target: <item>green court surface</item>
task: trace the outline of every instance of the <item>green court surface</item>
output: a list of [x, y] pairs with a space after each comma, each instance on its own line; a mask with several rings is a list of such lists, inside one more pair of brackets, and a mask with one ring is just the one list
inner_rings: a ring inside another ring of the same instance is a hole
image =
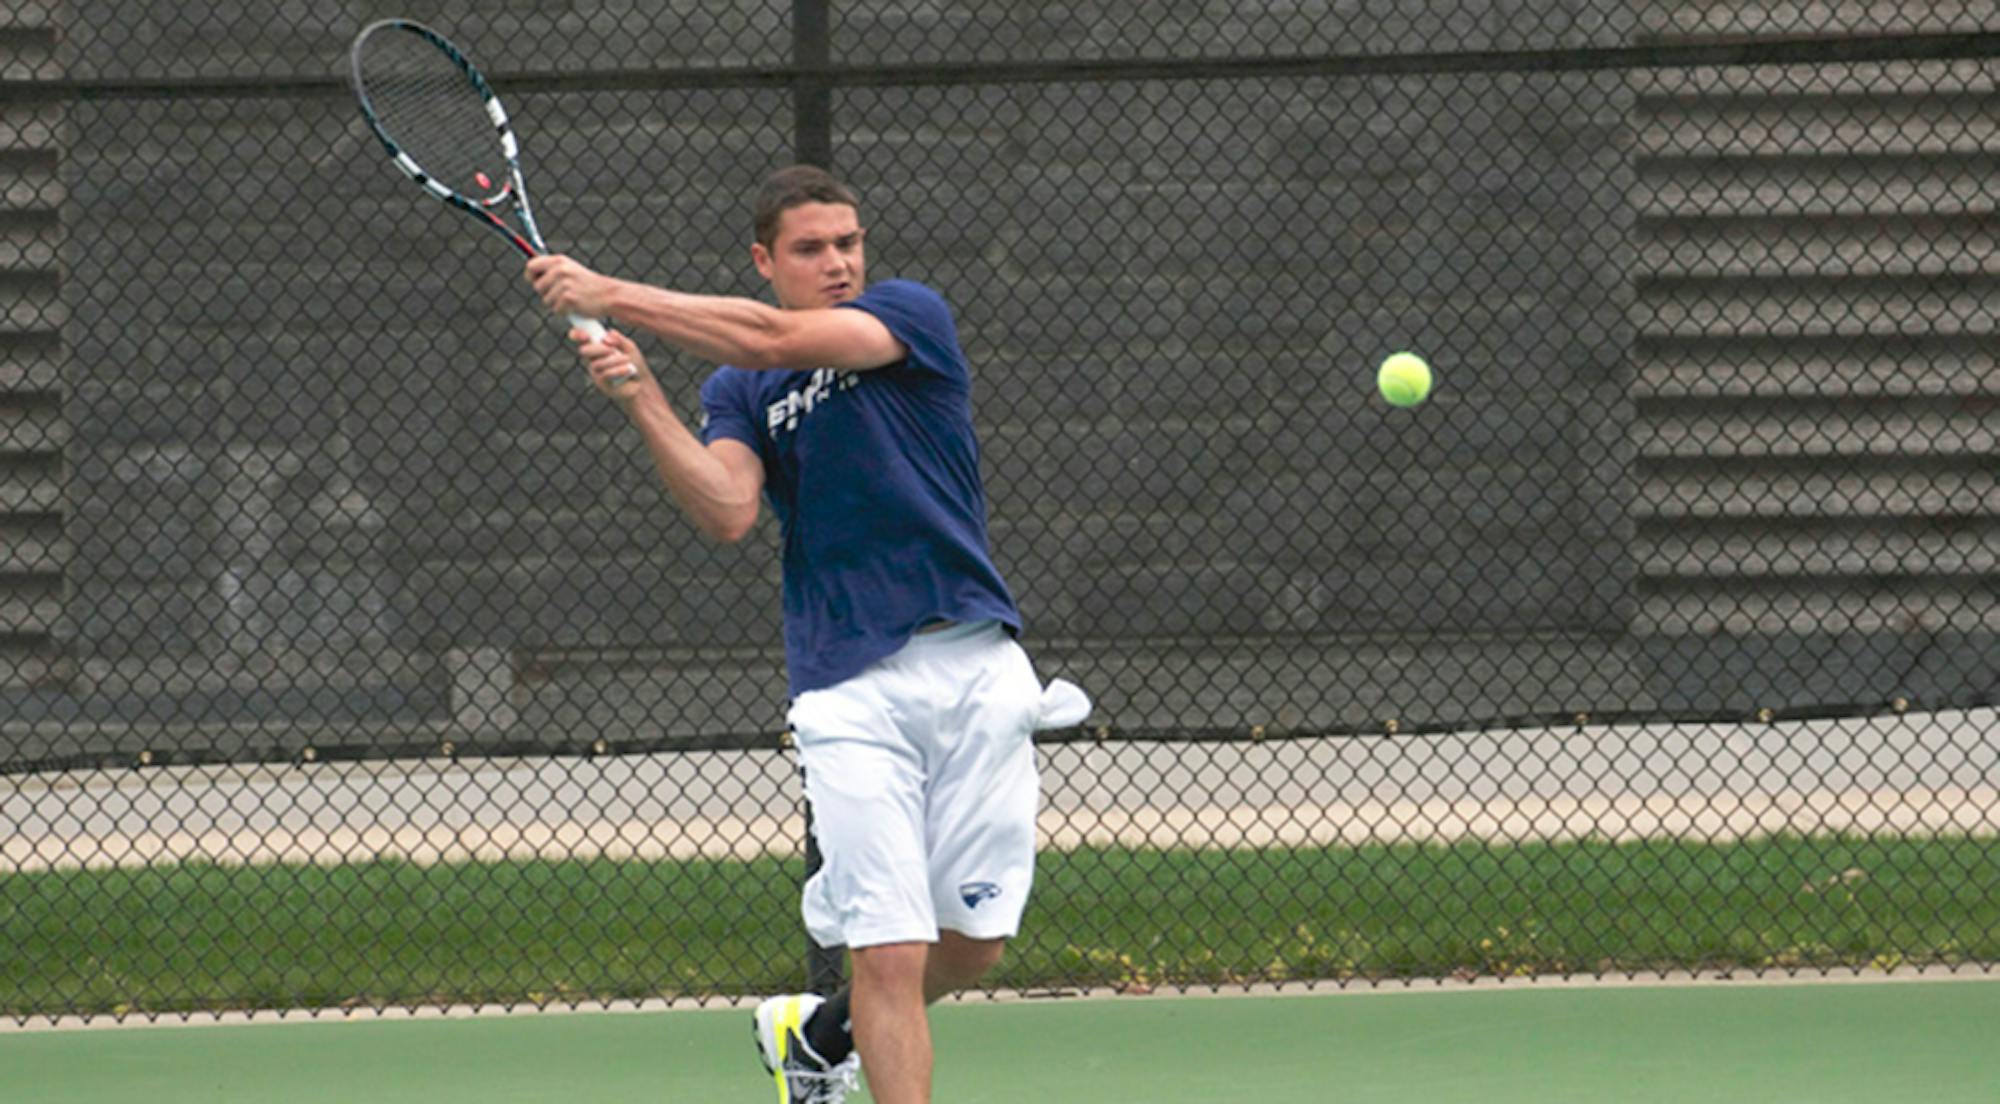
[[[2000, 979], [1775, 984], [1744, 982], [1682, 986], [1515, 986], [1467, 991], [1407, 990], [1256, 997], [1171, 997], [949, 1004], [935, 1012], [939, 1104], [1110, 1102], [1594, 1102], [2000, 1102]], [[13, 1104], [287, 1102], [755, 1102], [775, 1099], [754, 1058], [745, 1010], [300, 1022], [0, 1033], [0, 1099]]]

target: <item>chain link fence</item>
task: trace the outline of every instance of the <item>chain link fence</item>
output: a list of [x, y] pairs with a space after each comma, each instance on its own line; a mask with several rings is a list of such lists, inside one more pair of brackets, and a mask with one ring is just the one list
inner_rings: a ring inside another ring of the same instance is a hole
[[[686, 289], [755, 296], [747, 196], [767, 171], [796, 159], [828, 163], [862, 194], [873, 276], [923, 279], [952, 301], [973, 366], [995, 557], [1020, 598], [1037, 667], [1087, 687], [1098, 709], [1084, 729], [1043, 735], [1043, 859], [1027, 922], [995, 984], [1019, 992], [1690, 971], [1986, 969], [2000, 957], [2000, 617], [1995, 334], [2000, 11], [1991, 3], [1552, 3], [1032, 5], [745, 3], [674, 13], [639, 4], [188, 5], [18, 0], [0, 15], [0, 394], [0, 1011], [15, 1019], [263, 1008], [567, 1004], [774, 992], [828, 979], [795, 914], [808, 834], [784, 729], [775, 524], [718, 549], [675, 515], [634, 435], [584, 381], [502, 245], [421, 196], [382, 161], [340, 78], [348, 38], [373, 17], [422, 18], [468, 46], [508, 102], [549, 241], [609, 272]], [[1375, 364], [1407, 348], [1434, 365], [1436, 394], [1406, 410], [1373, 394]], [[707, 368], [652, 347], [656, 369], [685, 414]]]

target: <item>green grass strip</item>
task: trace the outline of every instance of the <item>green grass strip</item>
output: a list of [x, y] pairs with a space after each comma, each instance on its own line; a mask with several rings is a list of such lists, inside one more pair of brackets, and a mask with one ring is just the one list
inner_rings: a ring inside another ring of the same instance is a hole
[[[1836, 969], [2000, 961], [2000, 838], [1891, 838], [1779, 837], [1724, 844], [1586, 842], [1203, 851], [1096, 849], [1042, 855], [1035, 900], [995, 984], [1020, 989], [1226, 985], [1265, 980], [1621, 973], [1684, 969]], [[277, 1007], [569, 1002], [782, 991], [802, 984], [804, 940], [795, 911], [799, 863], [591, 861], [418, 865], [383, 861], [331, 867], [186, 865], [136, 870], [43, 872], [0, 876], [0, 1011], [17, 1016]]]

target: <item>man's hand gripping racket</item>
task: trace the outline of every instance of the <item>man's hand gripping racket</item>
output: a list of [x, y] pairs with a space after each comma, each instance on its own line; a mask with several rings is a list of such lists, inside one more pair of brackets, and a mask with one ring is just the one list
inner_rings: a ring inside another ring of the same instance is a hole
[[[358, 34], [350, 50], [352, 84], [364, 117], [399, 169], [434, 197], [496, 231], [530, 259], [547, 255], [547, 248], [535, 222], [519, 164], [518, 143], [501, 102], [466, 54], [442, 35], [416, 22], [394, 19], [371, 23]], [[594, 317], [573, 313], [568, 321], [592, 343], [603, 344], [607, 331]], [[640, 369], [628, 362], [611, 386], [623, 388], [640, 377]]]

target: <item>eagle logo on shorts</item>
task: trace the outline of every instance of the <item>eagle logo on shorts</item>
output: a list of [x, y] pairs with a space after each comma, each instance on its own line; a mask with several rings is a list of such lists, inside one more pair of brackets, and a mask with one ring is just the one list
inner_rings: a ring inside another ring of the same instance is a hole
[[984, 901], [998, 897], [1002, 891], [998, 885], [990, 882], [976, 881], [961, 884], [958, 888], [959, 895], [968, 908], [975, 908]]

